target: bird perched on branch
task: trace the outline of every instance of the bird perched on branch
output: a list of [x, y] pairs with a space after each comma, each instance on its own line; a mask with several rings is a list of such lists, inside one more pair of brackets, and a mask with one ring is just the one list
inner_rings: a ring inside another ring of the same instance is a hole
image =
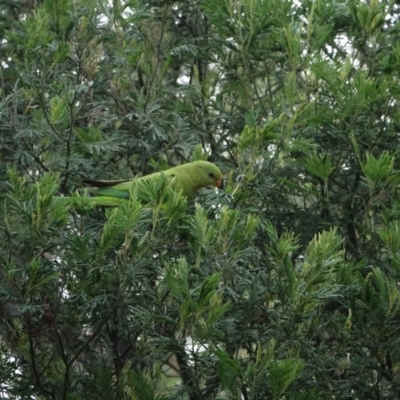
[[[95, 187], [89, 191], [95, 196], [90, 199], [98, 206], [119, 206], [124, 199], [129, 199], [129, 193], [133, 181], [137, 178], [138, 186], [138, 193], [140, 198], [140, 192], [144, 190], [144, 185], [148, 182], [158, 182], [164, 180], [176, 190], [181, 190], [183, 195], [190, 199], [199, 189], [212, 185], [220, 188], [222, 178], [222, 174], [220, 170], [215, 164], [205, 161], [196, 161], [189, 163], [174, 167], [161, 172], [158, 172], [141, 177], [128, 180], [96, 180], [86, 179], [81, 181]], [[59, 197], [56, 199], [70, 199], [66, 197]]]

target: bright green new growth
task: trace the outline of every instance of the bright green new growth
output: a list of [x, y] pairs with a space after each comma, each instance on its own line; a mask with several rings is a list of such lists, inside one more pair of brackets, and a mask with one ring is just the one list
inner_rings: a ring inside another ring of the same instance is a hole
[[155, 182], [164, 179], [176, 190], [181, 190], [183, 195], [190, 199], [199, 189], [212, 185], [219, 187], [221, 183], [221, 179], [222, 175], [220, 169], [215, 165], [206, 161], [196, 161], [171, 168], [165, 171], [155, 173], [139, 178], [135, 178], [130, 180], [114, 180], [108, 181], [87, 179], [82, 181], [97, 188], [90, 191], [95, 197], [91, 198], [97, 206], [117, 206], [121, 204], [121, 199], [129, 199], [129, 193], [133, 180], [137, 179], [139, 197], [141, 191], [143, 191], [145, 183], [150, 181]]

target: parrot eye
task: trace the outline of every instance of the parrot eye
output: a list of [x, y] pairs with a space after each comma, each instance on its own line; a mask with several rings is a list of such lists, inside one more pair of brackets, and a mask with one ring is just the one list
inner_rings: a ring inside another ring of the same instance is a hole
[[210, 172], [209, 175], [209, 177], [214, 177], [214, 174]]

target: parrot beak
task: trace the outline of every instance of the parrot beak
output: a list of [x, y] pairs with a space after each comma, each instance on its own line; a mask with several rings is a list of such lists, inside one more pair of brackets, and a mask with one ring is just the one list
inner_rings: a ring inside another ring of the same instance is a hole
[[220, 187], [222, 182], [222, 181], [223, 180], [219, 179], [215, 181], [215, 185], [218, 187]]

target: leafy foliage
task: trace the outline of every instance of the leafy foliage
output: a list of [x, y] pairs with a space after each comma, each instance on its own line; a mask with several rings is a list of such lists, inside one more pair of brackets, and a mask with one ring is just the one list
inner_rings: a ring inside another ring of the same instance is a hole
[[[399, 397], [400, 244], [399, 159], [399, 8], [396, 2], [369, 1], [213, 0], [164, 2], [79, 0], [5, 1], [0, 5], [1, 70], [0, 129], [0, 398], [43, 399], [309, 399], [390, 399]], [[158, 182], [148, 184], [144, 201], [139, 201], [134, 184], [128, 201], [116, 208], [95, 208], [89, 197], [79, 195], [82, 178], [122, 179], [154, 172], [186, 161], [209, 158], [226, 173], [224, 191], [204, 189], [191, 201]], [[72, 194], [73, 200], [68, 206], [53, 197]]]

